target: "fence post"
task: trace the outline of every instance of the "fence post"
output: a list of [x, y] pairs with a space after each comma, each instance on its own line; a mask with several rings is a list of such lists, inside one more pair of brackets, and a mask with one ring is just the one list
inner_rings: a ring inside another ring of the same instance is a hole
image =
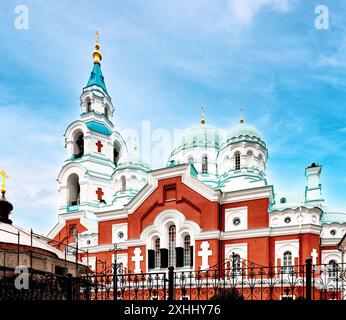
[[71, 275], [70, 273], [66, 275], [66, 297], [67, 301], [73, 300], [73, 296], [72, 283], [72, 273]]
[[117, 270], [118, 269], [117, 266], [117, 259], [115, 259], [115, 262], [113, 266], [114, 266], [113, 269], [114, 267], [113, 274], [113, 300], [116, 301], [117, 299]]
[[311, 301], [311, 296], [312, 278], [312, 259], [310, 258], [308, 258], [305, 260], [306, 264], [305, 276], [306, 278], [306, 301]]
[[168, 301], [173, 301], [174, 299], [174, 267], [172, 266], [171, 265], [168, 269]]

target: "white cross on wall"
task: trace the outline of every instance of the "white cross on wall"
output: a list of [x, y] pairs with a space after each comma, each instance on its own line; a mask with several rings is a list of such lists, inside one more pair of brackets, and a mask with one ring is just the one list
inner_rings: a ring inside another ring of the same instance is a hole
[[134, 253], [134, 257], [133, 255], [132, 260], [135, 264], [135, 268], [134, 273], [141, 273], [140, 262], [144, 260], [143, 256], [141, 254], [141, 249], [139, 248], [135, 248]]
[[201, 244], [201, 250], [198, 252], [198, 256], [202, 257], [202, 263], [201, 268], [202, 270], [210, 268], [209, 267], [209, 262], [208, 264], [209, 256], [212, 256], [212, 250], [209, 250], [210, 245], [208, 241], [203, 241]]
[[318, 255], [317, 250], [314, 248], [311, 253], [312, 260], [312, 264], [315, 265], [317, 263], [317, 259]]

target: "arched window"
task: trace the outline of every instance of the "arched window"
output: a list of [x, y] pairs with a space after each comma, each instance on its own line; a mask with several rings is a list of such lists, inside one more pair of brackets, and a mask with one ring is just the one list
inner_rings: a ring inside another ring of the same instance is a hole
[[105, 107], [105, 116], [108, 120], [109, 118], [109, 108], [107, 104]]
[[120, 154], [120, 148], [118, 144], [116, 143], [114, 143], [113, 154], [113, 161], [115, 165], [117, 165], [119, 160]]
[[155, 241], [155, 268], [160, 268], [160, 238], [157, 238]]
[[126, 177], [125, 176], [121, 176], [121, 191], [124, 191], [122, 192], [126, 191]]
[[71, 174], [68, 178], [67, 182], [68, 190], [68, 205], [72, 206], [77, 205], [80, 203], [80, 189], [79, 178], [77, 174]]
[[338, 265], [336, 261], [334, 260], [330, 260], [328, 264], [328, 276], [331, 278], [336, 278], [337, 276]]
[[292, 253], [290, 251], [286, 251], [283, 255], [283, 266], [284, 270], [288, 271], [292, 266]]
[[175, 252], [176, 242], [176, 227], [175, 225], [171, 225], [168, 230], [169, 236], [168, 256], [168, 266], [175, 266], [176, 262], [176, 256]]
[[248, 151], [246, 157], [247, 155], [247, 167], [249, 168], [253, 167], [253, 162], [254, 156], [252, 151]]
[[83, 132], [79, 131], [75, 134], [74, 138], [73, 149], [74, 154], [74, 158], [79, 158], [83, 156], [84, 154], [84, 137]]
[[75, 224], [71, 224], [73, 225], [70, 225], [69, 230], [69, 234], [72, 238], [73, 237], [77, 235], [77, 229]]
[[186, 235], [184, 238], [184, 266], [190, 266], [191, 258], [191, 242], [190, 235]]
[[240, 170], [241, 166], [240, 168], [240, 153], [238, 152], [234, 154], [236, 155], [234, 157], [235, 165], [235, 170]]
[[265, 169], [264, 166], [264, 160], [262, 154], [260, 154], [258, 158], [258, 168], [261, 172], [262, 171]]
[[202, 174], [207, 174], [208, 172], [208, 158], [207, 156], [203, 156], [202, 161]]
[[86, 111], [87, 113], [91, 111], [91, 102], [89, 96], [87, 99], [86, 97], [85, 103], [86, 107]]

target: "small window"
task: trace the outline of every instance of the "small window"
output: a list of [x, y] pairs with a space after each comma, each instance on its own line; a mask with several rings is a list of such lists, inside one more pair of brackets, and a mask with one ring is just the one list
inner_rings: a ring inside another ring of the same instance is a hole
[[235, 155], [235, 161], [234, 159], [235, 163], [235, 170], [240, 170], [240, 154], [238, 151]]
[[155, 268], [160, 268], [160, 238], [157, 238], [155, 241]]
[[287, 217], [284, 219], [285, 223], [289, 224], [291, 222], [291, 218], [289, 217]]
[[184, 266], [190, 266], [191, 248], [190, 249], [191, 243], [190, 235], [186, 235], [184, 238]]
[[71, 224], [69, 228], [70, 232], [70, 236], [76, 236], [77, 234], [77, 229], [75, 224], [72, 225]]
[[334, 236], [338, 233], [337, 232], [335, 229], [332, 229], [330, 232], [331, 235]]
[[124, 233], [121, 231], [118, 232], [118, 237], [119, 239], [123, 239], [124, 237]]
[[330, 260], [328, 264], [328, 276], [332, 278], [336, 278], [337, 276], [338, 265], [336, 261], [334, 260]]
[[235, 272], [237, 274], [241, 274], [242, 268], [241, 263], [241, 259], [240, 255], [236, 254], [232, 256], [232, 268], [233, 272]]
[[286, 251], [283, 255], [283, 266], [285, 271], [288, 271], [289, 268], [292, 267], [292, 253], [290, 251]]
[[168, 230], [169, 247], [168, 250], [169, 250], [168, 255], [168, 265], [171, 266], [175, 266], [176, 258], [175, 252], [176, 244], [176, 227], [175, 225], [171, 225]]
[[121, 191], [124, 191], [122, 192], [126, 191], [126, 178], [127, 177], [123, 176], [121, 178]]
[[202, 174], [207, 174], [208, 172], [208, 160], [207, 156], [204, 156], [202, 159]]
[[287, 201], [285, 197], [282, 197], [280, 200], [281, 205], [282, 204], [286, 203], [286, 201]]
[[233, 225], [238, 226], [241, 222], [240, 218], [234, 218], [233, 221]]

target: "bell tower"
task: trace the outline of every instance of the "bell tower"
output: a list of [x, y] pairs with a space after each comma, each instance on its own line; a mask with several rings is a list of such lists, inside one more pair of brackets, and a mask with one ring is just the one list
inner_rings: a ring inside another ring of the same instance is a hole
[[99, 37], [99, 33], [96, 31], [96, 38], [95, 49], [92, 54], [93, 58], [93, 68], [86, 86], [84, 87], [80, 100], [81, 113], [80, 119], [73, 122], [69, 125], [64, 135], [65, 139], [66, 158], [58, 177], [60, 200], [60, 209], [59, 210], [61, 214], [77, 213], [94, 213], [98, 208], [111, 204], [115, 188], [113, 178], [113, 174], [117, 167], [119, 158], [126, 153], [126, 145], [120, 134], [114, 130], [114, 126], [111, 119], [113, 115], [114, 109], [111, 98], [106, 87], [105, 80], [101, 70], [102, 55], [100, 51]]

